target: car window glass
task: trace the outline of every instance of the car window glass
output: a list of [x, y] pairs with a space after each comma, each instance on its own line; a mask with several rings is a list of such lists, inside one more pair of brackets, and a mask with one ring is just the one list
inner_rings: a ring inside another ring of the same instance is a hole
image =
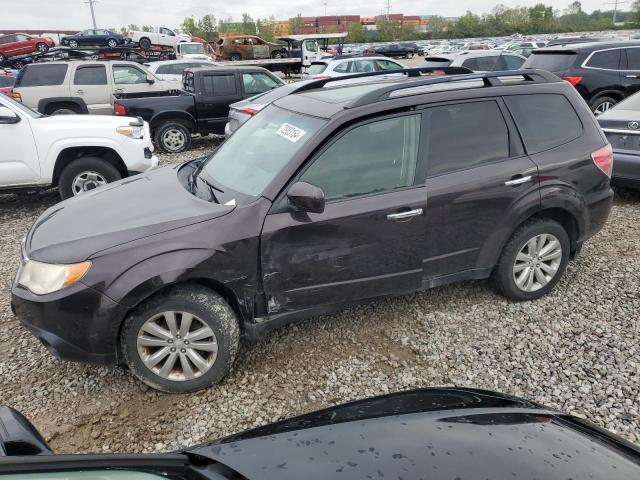
[[420, 115], [407, 115], [375, 121], [353, 128], [328, 147], [301, 176], [300, 180], [313, 184], [324, 190], [326, 201], [332, 201], [387, 191], [413, 185], [416, 167], [420, 127]]
[[231, 95], [236, 93], [235, 75], [230, 74], [228, 75], [204, 75], [202, 80], [203, 82], [203, 89], [206, 96], [216, 96]]
[[575, 111], [565, 96], [558, 94], [537, 94], [533, 95], [517, 95], [504, 97], [509, 109], [515, 120], [528, 153], [532, 154], [564, 144], [580, 136], [582, 129], [582, 125]]
[[325, 63], [314, 63], [307, 69], [307, 73], [310, 75], [316, 75], [321, 73], [327, 68], [327, 64]]
[[25, 35], [16, 35], [15, 37], [16, 41], [26, 41], [30, 38]]
[[171, 36], [175, 36], [175, 33], [169, 29], [167, 28], [161, 27], [160, 29], [160, 33], [163, 34]]
[[640, 70], [640, 48], [626, 48], [627, 60], [627, 70]]
[[0, 88], [11, 87], [14, 85], [15, 81], [15, 77], [7, 76], [0, 76]]
[[619, 68], [620, 55], [621, 49], [614, 49], [612, 50], [607, 50], [594, 53], [587, 63], [586, 66], [594, 68], [609, 69], [615, 70]]
[[370, 60], [360, 60], [354, 62], [355, 70], [355, 72], [360, 73], [367, 73], [375, 71], [374, 61]]
[[254, 95], [278, 87], [280, 84], [266, 74], [258, 72], [259, 73], [245, 73], [242, 75], [245, 92], [250, 95]]
[[446, 105], [425, 110], [426, 117], [426, 144], [427, 176], [433, 176], [465, 169], [509, 158], [509, 136], [508, 129], [499, 107], [495, 101], [481, 101], [460, 104]]
[[478, 57], [466, 59], [462, 64], [462, 66], [470, 69], [476, 71], [493, 71], [495, 68], [496, 60], [500, 57], [494, 56], [488, 56], [484, 57]]
[[65, 78], [68, 65], [66, 64], [54, 64], [50, 65], [43, 64], [39, 65], [31, 65], [22, 69], [18, 75], [16, 83], [16, 87], [29, 87], [46, 86], [61, 85]]
[[520, 69], [525, 60], [519, 57], [517, 57], [513, 55], [503, 55], [502, 57], [505, 63], [508, 70], [515, 70]]
[[349, 67], [351, 63], [352, 62], [345, 62], [338, 64], [334, 69], [335, 72], [342, 73], [346, 73], [349, 71]]
[[115, 84], [141, 84], [147, 82], [147, 74], [141, 70], [135, 67], [131, 66], [119, 66], [113, 66], [113, 75]]
[[376, 60], [375, 62], [377, 65], [379, 70], [397, 70], [402, 69], [404, 68], [400, 65], [394, 62], [387, 60]]
[[74, 77], [74, 85], [107, 85], [107, 80], [106, 67], [102, 64], [97, 66], [81, 66], [77, 68]]

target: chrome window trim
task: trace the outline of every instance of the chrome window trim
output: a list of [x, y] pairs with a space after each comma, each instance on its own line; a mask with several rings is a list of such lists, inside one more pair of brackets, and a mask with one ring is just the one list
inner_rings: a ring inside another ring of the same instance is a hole
[[582, 68], [587, 69], [605, 71], [622, 71], [620, 68], [616, 69], [603, 68], [587, 66], [587, 64], [595, 54], [607, 51], [617, 50], [621, 50], [628, 47], [614, 47], [610, 48], [603, 49], [595, 50], [588, 55], [581, 65]]
[[628, 135], [640, 135], [640, 130], [632, 130], [620, 129], [606, 128], [602, 128], [602, 130], [606, 133], [610, 133]]

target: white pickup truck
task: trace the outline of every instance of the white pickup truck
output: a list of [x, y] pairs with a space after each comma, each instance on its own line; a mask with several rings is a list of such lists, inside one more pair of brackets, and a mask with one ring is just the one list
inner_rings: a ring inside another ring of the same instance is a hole
[[46, 117], [4, 95], [0, 95], [0, 185], [0, 191], [32, 190], [57, 186], [63, 199], [78, 195], [103, 185], [157, 166], [158, 160], [153, 151], [148, 124], [140, 119], [113, 116], [59, 115]]
[[191, 42], [192, 38], [190, 35], [182, 33], [179, 31], [162, 26], [153, 27], [152, 31], [147, 32], [143, 31], [131, 31], [127, 34], [130, 40], [139, 44], [140, 48], [144, 50], [150, 49], [152, 45], [165, 46], [176, 48], [179, 43], [184, 42]]

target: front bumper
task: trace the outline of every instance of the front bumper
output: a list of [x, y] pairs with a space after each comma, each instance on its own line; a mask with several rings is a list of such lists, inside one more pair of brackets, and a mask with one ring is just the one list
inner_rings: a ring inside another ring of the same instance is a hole
[[618, 151], [614, 151], [614, 157], [612, 179], [612, 184], [630, 187], [640, 188], [640, 154], [625, 153]]
[[117, 351], [119, 327], [122, 319], [126, 315], [128, 308], [120, 305], [99, 292], [79, 282], [72, 286], [51, 294], [39, 296], [16, 284], [12, 288], [11, 308], [14, 313], [25, 327], [45, 345], [49, 352], [57, 358], [64, 360], [104, 365], [116, 364], [118, 359]]

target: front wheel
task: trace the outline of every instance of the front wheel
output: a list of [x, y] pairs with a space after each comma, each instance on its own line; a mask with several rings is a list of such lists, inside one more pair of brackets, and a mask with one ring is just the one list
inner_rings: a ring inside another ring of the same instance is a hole
[[167, 122], [157, 128], [154, 139], [157, 146], [163, 151], [167, 153], [179, 153], [189, 149], [191, 145], [191, 134], [187, 128], [182, 124], [177, 122]]
[[570, 251], [570, 240], [566, 231], [557, 221], [545, 219], [530, 221], [518, 228], [504, 248], [500, 258], [492, 276], [493, 283], [497, 290], [507, 298], [518, 301], [539, 299], [553, 289], [562, 276], [568, 262]]
[[233, 61], [240, 61], [242, 59], [241, 55], [237, 53], [234, 53], [230, 55], [230, 60]]
[[46, 53], [49, 49], [49, 47], [44, 43], [38, 43], [36, 46], [36, 50], [40, 53]]
[[122, 176], [115, 166], [103, 159], [98, 157], [84, 157], [73, 161], [64, 168], [62, 172], [58, 183], [60, 195], [63, 200], [79, 195], [122, 178]]
[[151, 46], [151, 41], [147, 38], [143, 38], [139, 40], [139, 45], [142, 50], [149, 50]]
[[72, 48], [77, 48], [79, 44], [78, 43], [76, 40], [70, 40], [69, 43], [69, 47]]
[[152, 298], [143, 304], [125, 321], [120, 340], [124, 360], [134, 375], [151, 387], [162, 391], [179, 393], [196, 391], [220, 382], [231, 369], [239, 347], [240, 331], [235, 313], [224, 299], [213, 291], [197, 285], [184, 285], [175, 287]]
[[110, 39], [107, 41], [107, 45], [111, 48], [116, 48], [118, 44], [116, 40], [114, 39]]

